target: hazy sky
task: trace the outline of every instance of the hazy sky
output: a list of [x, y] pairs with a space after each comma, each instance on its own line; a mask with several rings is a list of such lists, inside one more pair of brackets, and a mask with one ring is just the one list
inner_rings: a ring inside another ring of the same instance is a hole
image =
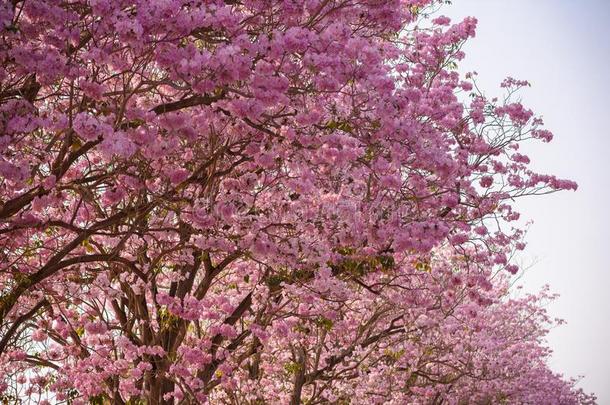
[[569, 323], [551, 331], [548, 343], [554, 351], [550, 367], [569, 376], [585, 375], [579, 386], [598, 394], [599, 404], [610, 404], [610, 266], [606, 257], [610, 248], [610, 0], [454, 0], [452, 6], [446, 6], [441, 13], [456, 19], [471, 15], [479, 19], [477, 35], [464, 49], [468, 58], [461, 64], [464, 71], [477, 70], [479, 83], [488, 95], [499, 95], [499, 82], [507, 75], [531, 81], [532, 87], [522, 92], [523, 103], [542, 115], [548, 129], [554, 131], [555, 139], [549, 144], [526, 148], [535, 168], [541, 171], [576, 180], [580, 186], [577, 192], [566, 192], [521, 200], [516, 204], [524, 216], [535, 221], [527, 235], [529, 243], [522, 261], [526, 264], [534, 264], [520, 281], [528, 291], [534, 291], [547, 282], [561, 297], [549, 307], [551, 315], [565, 319]]

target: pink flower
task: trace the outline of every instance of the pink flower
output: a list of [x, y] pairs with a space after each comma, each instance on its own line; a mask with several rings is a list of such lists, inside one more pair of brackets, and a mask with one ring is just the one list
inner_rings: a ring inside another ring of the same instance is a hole
[[441, 16], [432, 20], [432, 23], [438, 25], [444, 26], [449, 25], [449, 24], [451, 21], [451, 19], [445, 16]]
[[168, 177], [172, 185], [176, 185], [181, 183], [187, 179], [191, 173], [187, 170], [182, 168], [175, 168], [177, 169], [173, 169], [169, 172]]
[[103, 86], [97, 83], [84, 81], [80, 83], [80, 85], [85, 95], [95, 100], [100, 100], [103, 98], [103, 94], [104, 90]]
[[47, 335], [45, 331], [44, 330], [39, 328], [40, 329], [36, 329], [31, 335], [31, 339], [36, 342], [41, 342], [47, 339]]
[[104, 322], [99, 321], [97, 322], [87, 322], [84, 326], [84, 327], [88, 334], [95, 335], [101, 334], [106, 332], [107, 328]]
[[102, 138], [112, 132], [112, 128], [107, 124], [101, 121], [95, 116], [82, 112], [74, 116], [73, 125], [74, 131], [80, 136], [87, 141], [94, 140], [98, 138]]
[[483, 176], [480, 180], [479, 184], [480, 182], [481, 187], [488, 188], [493, 184], [493, 177], [491, 176]]

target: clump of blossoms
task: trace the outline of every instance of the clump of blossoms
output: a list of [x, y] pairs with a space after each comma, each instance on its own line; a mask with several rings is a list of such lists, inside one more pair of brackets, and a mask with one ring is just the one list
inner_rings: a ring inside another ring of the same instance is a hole
[[471, 76], [462, 76], [454, 69], [464, 56], [460, 46], [476, 33], [474, 17], [454, 24], [446, 17], [427, 18], [440, 5], [431, 0], [165, 0], [92, 0], [86, 1], [18, 0], [0, 3], [0, 395], [5, 402], [29, 397], [34, 403], [95, 403], [368, 404], [493, 403], [588, 404], [596, 400], [548, 369], [544, 335], [553, 323], [541, 306], [551, 293], [510, 298], [510, 274], [519, 271], [510, 258], [524, 246], [512, 202], [518, 197], [576, 188], [575, 183], [532, 171], [518, 147], [528, 140], [550, 141], [552, 135], [513, 94], [527, 82], [508, 78], [502, 85], [507, 95], [498, 102], [476, 91]]

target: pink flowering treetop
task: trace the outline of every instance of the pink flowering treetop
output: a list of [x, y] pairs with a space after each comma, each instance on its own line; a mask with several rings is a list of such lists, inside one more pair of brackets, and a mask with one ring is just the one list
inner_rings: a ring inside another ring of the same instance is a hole
[[516, 197], [577, 188], [573, 182], [533, 172], [518, 147], [527, 140], [551, 140], [540, 119], [514, 99], [514, 93], [527, 83], [507, 78], [502, 100], [488, 99], [475, 87], [472, 75], [461, 77], [456, 70], [463, 42], [476, 33], [474, 17], [453, 25], [447, 17], [427, 18], [439, 5], [432, 0], [90, 0], [86, 1], [14, 0], [0, 3], [0, 396], [7, 401], [30, 397], [35, 403], [65, 403], [390, 404], [491, 403], [586, 404], [595, 400], [547, 368], [544, 335], [554, 322], [541, 307], [550, 293], [509, 298], [510, 274], [519, 270], [509, 259], [523, 247], [523, 232], [510, 223], [520, 218], [511, 205]]

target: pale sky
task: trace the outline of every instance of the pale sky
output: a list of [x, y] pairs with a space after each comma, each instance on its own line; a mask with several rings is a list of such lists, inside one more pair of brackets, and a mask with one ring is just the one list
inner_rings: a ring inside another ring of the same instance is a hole
[[441, 13], [456, 19], [471, 15], [479, 19], [477, 35], [464, 49], [467, 55], [461, 66], [462, 71], [477, 70], [478, 82], [488, 95], [500, 95], [499, 83], [506, 76], [529, 80], [533, 86], [522, 93], [524, 104], [543, 116], [546, 126], [556, 135], [552, 143], [525, 148], [538, 171], [576, 180], [580, 186], [577, 192], [566, 192], [521, 200], [516, 204], [525, 218], [535, 220], [527, 236], [529, 243], [522, 261], [533, 265], [519, 282], [529, 291], [534, 291], [547, 282], [553, 291], [561, 294], [559, 300], [548, 307], [552, 316], [563, 318], [568, 324], [552, 330], [548, 340], [554, 354], [550, 363], [551, 368], [568, 376], [585, 375], [580, 384], [585, 390], [596, 393], [600, 404], [610, 404], [610, 266], [605, 255], [610, 252], [610, 111], [608, 99], [610, 95], [610, 0], [454, 0], [453, 5], [445, 7]]

